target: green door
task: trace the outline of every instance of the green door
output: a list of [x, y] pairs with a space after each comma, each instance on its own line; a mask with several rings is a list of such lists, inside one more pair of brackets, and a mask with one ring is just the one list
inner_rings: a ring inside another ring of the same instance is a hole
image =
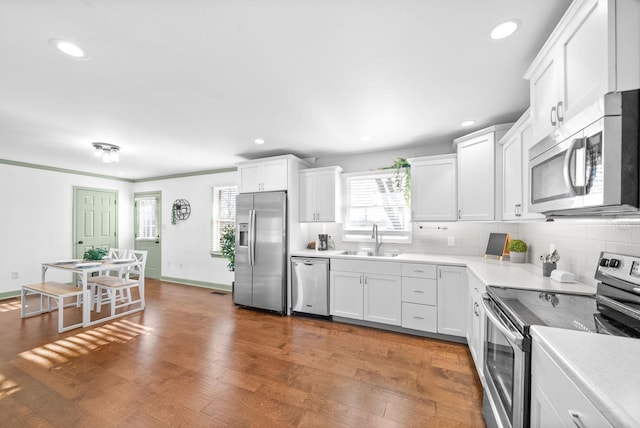
[[134, 246], [136, 250], [144, 250], [148, 252], [145, 268], [145, 277], [150, 278], [160, 278], [161, 274], [161, 247], [160, 243], [161, 207], [161, 192], [134, 193], [135, 239]]
[[75, 253], [74, 257], [81, 258], [86, 250], [101, 247], [107, 249], [117, 246], [117, 199], [118, 195], [117, 191], [81, 188], [74, 188], [75, 214], [74, 223]]

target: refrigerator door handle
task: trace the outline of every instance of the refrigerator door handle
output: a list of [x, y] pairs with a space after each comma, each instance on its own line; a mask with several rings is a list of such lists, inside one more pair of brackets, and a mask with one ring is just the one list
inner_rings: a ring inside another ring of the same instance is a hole
[[256, 215], [256, 211], [252, 209], [249, 214], [250, 219], [249, 220], [249, 249], [248, 247], [249, 262], [250, 266], [254, 266], [255, 262], [255, 247], [256, 235], [255, 237], [256, 231], [255, 225]]

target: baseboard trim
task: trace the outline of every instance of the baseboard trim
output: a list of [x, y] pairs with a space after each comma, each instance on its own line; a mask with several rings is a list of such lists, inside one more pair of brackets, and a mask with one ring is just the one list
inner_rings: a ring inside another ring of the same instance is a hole
[[176, 283], [193, 286], [211, 289], [216, 290], [226, 291], [228, 292], [232, 291], [232, 286], [230, 285], [214, 283], [199, 281], [190, 280], [179, 278], [164, 276], [159, 277], [160, 281], [164, 281]]

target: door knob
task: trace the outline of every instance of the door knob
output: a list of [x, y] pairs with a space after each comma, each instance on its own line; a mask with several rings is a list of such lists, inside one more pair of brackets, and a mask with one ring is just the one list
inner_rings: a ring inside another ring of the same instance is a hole
[[78, 244], [82, 244], [85, 242], [81, 241], [78, 241]]

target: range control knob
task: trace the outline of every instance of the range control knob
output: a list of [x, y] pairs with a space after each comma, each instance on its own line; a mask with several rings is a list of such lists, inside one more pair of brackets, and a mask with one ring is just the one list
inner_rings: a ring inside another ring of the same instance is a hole
[[601, 259], [600, 260], [599, 265], [602, 267], [608, 267], [609, 265], [609, 259], [603, 258]]
[[621, 260], [612, 258], [609, 262], [609, 267], [613, 268], [617, 268], [619, 267], [621, 262], [619, 261]]

